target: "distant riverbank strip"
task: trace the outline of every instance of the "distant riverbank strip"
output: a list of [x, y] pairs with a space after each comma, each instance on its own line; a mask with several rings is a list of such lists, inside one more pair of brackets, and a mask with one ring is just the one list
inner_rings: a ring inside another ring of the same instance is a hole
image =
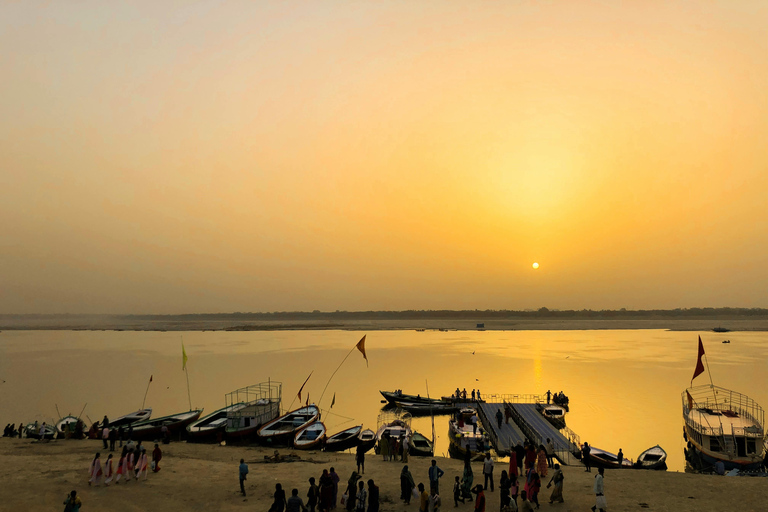
[[768, 309], [714, 308], [702, 308], [663, 310], [553, 310], [542, 308], [531, 311], [491, 310], [445, 310], [294, 312], [191, 314], [169, 315], [89, 315], [67, 314], [40, 315], [36, 314], [0, 315], [0, 330], [93, 330], [158, 331], [254, 331], [277, 330], [460, 330], [464, 331], [541, 330], [586, 330], [659, 329], [689, 331], [768, 331]]

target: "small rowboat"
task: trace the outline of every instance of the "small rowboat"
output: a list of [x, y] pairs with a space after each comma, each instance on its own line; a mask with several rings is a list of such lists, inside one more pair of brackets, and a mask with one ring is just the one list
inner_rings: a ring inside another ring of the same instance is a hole
[[546, 405], [542, 404], [537, 404], [537, 408], [542, 415], [554, 426], [558, 429], [563, 429], [566, 425], [565, 421], [566, 409], [562, 406], [551, 404]]
[[362, 425], [358, 425], [347, 429], [327, 437], [325, 443], [324, 451], [342, 451], [356, 446], [360, 443], [359, 436], [362, 430]]
[[313, 404], [287, 413], [261, 427], [257, 432], [257, 436], [262, 440], [276, 444], [290, 444], [293, 440], [297, 432], [318, 420], [320, 415], [318, 407]]
[[39, 439], [54, 439], [57, 435], [57, 431], [54, 425], [43, 424], [36, 426], [32, 422], [25, 427], [26, 437], [30, 438]]
[[412, 395], [404, 394], [401, 392], [396, 392], [380, 391], [381, 395], [392, 405], [396, 405], [397, 401], [412, 403], [428, 403], [439, 404], [446, 403], [439, 399], [435, 399], [419, 396], [421, 395]]
[[227, 424], [227, 414], [237, 410], [246, 406], [248, 404], [239, 403], [218, 410], [186, 426], [187, 437], [190, 442], [203, 442], [209, 440], [215, 440], [218, 434], [223, 432]]
[[320, 448], [326, 437], [326, 427], [322, 422], [316, 421], [303, 428], [295, 435], [293, 444], [294, 448], [306, 450]]
[[140, 421], [147, 420], [151, 417], [152, 409], [150, 408], [145, 408], [119, 417], [109, 422], [109, 428], [117, 428], [121, 426], [127, 426], [136, 423]]
[[197, 420], [203, 410], [201, 409], [143, 421], [132, 424], [133, 431], [131, 439], [138, 440], [149, 440], [160, 439], [162, 435], [162, 427], [166, 427], [170, 435], [184, 430], [187, 425]]
[[368, 451], [373, 448], [376, 442], [376, 434], [371, 429], [368, 429], [361, 431], [358, 437], [359, 442], [358, 449], [364, 453]]
[[416, 456], [433, 456], [434, 452], [433, 442], [418, 432], [414, 432], [411, 439], [409, 449], [409, 454]]
[[[591, 466], [607, 468], [613, 468], [615, 469], [620, 467], [618, 461], [618, 456], [612, 453], [591, 446], [590, 455]], [[622, 468], [630, 468], [634, 465], [629, 459], [623, 458], [621, 465]]]
[[641, 453], [634, 467], [640, 469], [665, 470], [667, 469], [666, 461], [667, 453], [658, 445], [648, 449]]
[[[80, 419], [71, 415], [69, 415], [62, 418], [56, 423], [55, 427], [57, 431], [57, 438], [64, 438], [69, 430], [70, 435], [74, 437], [75, 432], [78, 421], [82, 421]], [[82, 436], [82, 429], [81, 434]]]

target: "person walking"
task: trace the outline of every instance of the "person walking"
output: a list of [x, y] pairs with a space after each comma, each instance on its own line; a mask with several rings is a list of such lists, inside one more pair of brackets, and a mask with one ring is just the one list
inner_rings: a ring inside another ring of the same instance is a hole
[[404, 500], [405, 504], [409, 504], [415, 484], [414, 480], [411, 473], [408, 468], [408, 465], [405, 465], [402, 470], [400, 477], [401, 491], [401, 495], [400, 499]]
[[554, 482], [554, 488], [550, 497], [549, 503], [551, 504], [556, 501], [560, 503], [564, 503], [563, 494], [563, 486], [564, 476], [560, 468], [560, 464], [555, 464], [554, 469], [554, 473], [550, 481], [547, 485], [548, 489]]
[[275, 491], [273, 495], [274, 500], [268, 512], [283, 512], [285, 508], [286, 502], [286, 495], [280, 483], [276, 483], [275, 487]]
[[473, 434], [476, 434], [477, 432], [477, 428], [478, 418], [476, 412], [474, 412], [471, 417], [471, 421], [473, 429]]
[[624, 456], [621, 447], [617, 455], [618, 468], [621, 469], [622, 469], [622, 464]]
[[244, 485], [246, 479], [249, 472], [249, 467], [241, 457], [239, 468], [239, 481], [241, 493], [244, 496], [246, 496], [246, 493]]
[[430, 483], [430, 490], [435, 489], [439, 494], [439, 478], [443, 476], [444, 472], [437, 466], [436, 460], [431, 460], [431, 465], [428, 471], [428, 475]]
[[334, 485], [332, 480], [328, 471], [324, 469], [319, 481], [320, 497], [320, 512], [329, 512], [332, 507]]
[[586, 467], [585, 472], [591, 472], [591, 463], [590, 454], [591, 450], [587, 442], [584, 442], [582, 449], [582, 461]]
[[514, 510], [517, 510], [517, 501], [520, 489], [519, 490], [518, 477], [516, 476], [510, 476], [510, 502], [514, 502]]
[[152, 454], [152, 459], [153, 465], [152, 469], [155, 473], [160, 470], [159, 463], [162, 458], [162, 452], [158, 444], [155, 444]]
[[135, 468], [136, 477], [137, 483], [143, 474], [145, 480], [147, 479], [148, 467], [148, 463], [146, 451], [142, 445], [139, 458]]
[[88, 484], [89, 486], [93, 484], [97, 485], [99, 484], [103, 474], [102, 466], [100, 458], [100, 453], [97, 452], [89, 468], [89, 479]]
[[306, 512], [307, 509], [302, 500], [298, 495], [299, 490], [294, 488], [291, 492], [291, 497], [287, 499], [286, 504], [286, 512]]
[[541, 487], [541, 482], [540, 475], [534, 471], [532, 474], [532, 482], [530, 488], [531, 493], [530, 499], [531, 503], [536, 503], [536, 509], [541, 508], [538, 499], [538, 495], [540, 491]]
[[379, 441], [379, 445], [380, 453], [382, 456], [384, 461], [388, 461], [389, 457], [389, 443], [388, 434], [384, 433]]
[[546, 477], [548, 470], [547, 457], [547, 453], [544, 446], [540, 445], [537, 457], [537, 471], [540, 477]]
[[485, 512], [486, 502], [483, 487], [481, 484], [478, 484], [472, 492], [477, 495], [475, 501], [474, 512]]
[[365, 512], [365, 509], [368, 493], [365, 489], [364, 482], [360, 481], [358, 484], [357, 499], [355, 511], [359, 512]]
[[464, 469], [462, 477], [461, 482], [462, 497], [471, 501], [473, 500], [472, 496], [473, 482], [473, 471], [471, 467], [471, 463], [468, 457], [465, 461]]
[[314, 512], [318, 502], [319, 494], [319, 487], [316, 485], [314, 477], [310, 477], [309, 482], [310, 486], [307, 495], [308, 500], [307, 505], [311, 511], [309, 512]]
[[596, 504], [590, 509], [594, 512], [597, 510], [604, 512], [607, 508], [607, 502], [604, 493], [604, 470], [601, 466], [598, 470], [598, 473], [595, 477], [593, 488], [596, 498]]
[[104, 471], [105, 475], [105, 480], [104, 482], [106, 486], [109, 486], [114, 476], [113, 459], [113, 455], [110, 453], [107, 458], [105, 465]]
[[436, 490], [432, 489], [430, 495], [428, 499], [428, 512], [439, 512], [441, 504], [441, 500], [439, 494], [437, 494]]
[[514, 448], [518, 470], [517, 474], [520, 476], [524, 475], [523, 469], [524, 461], [526, 453], [525, 449], [519, 440], [517, 444]]
[[500, 428], [501, 430], [503, 419], [504, 417], [502, 412], [501, 409], [498, 409], [496, 413], [496, 417], [499, 430]]
[[458, 503], [460, 500], [463, 505], [465, 503], [465, 499], [462, 495], [460, 477], [455, 475], [455, 481], [453, 490], [453, 494], [454, 498], [455, 508], [458, 507]]
[[353, 471], [348, 481], [346, 493], [347, 495], [346, 508], [349, 512], [355, 510], [355, 504], [358, 480], [362, 478], [356, 471]]
[[426, 492], [425, 487], [423, 483], [418, 483], [419, 499], [419, 512], [427, 512], [428, 507], [429, 493]]
[[554, 457], [555, 449], [553, 441], [549, 437], [546, 440], [546, 450], [548, 467], [551, 468], [554, 466]]
[[494, 490], [494, 486], [493, 473], [494, 463], [491, 457], [490, 451], [488, 452], [483, 462], [483, 470], [484, 480], [483, 489], [487, 490], [489, 479], [490, 481], [491, 492], [495, 491]]
[[336, 472], [334, 467], [331, 467], [330, 470], [329, 475], [333, 484], [333, 497], [331, 505], [331, 509], [335, 509], [338, 497], [338, 490], [340, 478]]
[[72, 490], [64, 502], [65, 507], [64, 512], [79, 512], [82, 505], [82, 502], [76, 491]]
[[375, 485], [375, 484], [372, 478], [367, 481], [368, 487], [368, 505], [367, 512], [378, 512], [379, 508], [379, 503], [380, 499], [379, 494], [379, 487]]
[[511, 483], [510, 479], [506, 470], [502, 470], [499, 484], [500, 492], [500, 509], [510, 505], [510, 495]]
[[360, 445], [358, 445], [356, 453], [356, 457], [357, 469], [358, 473], [364, 474], [365, 453], [365, 449]]
[[109, 448], [108, 442], [109, 438], [110, 430], [108, 426], [104, 426], [102, 430], [102, 434], [103, 448], [104, 450], [108, 450]]
[[407, 436], [403, 438], [402, 445], [402, 456], [401, 458], [402, 462], [407, 463], [408, 461], [409, 452], [409, 448], [410, 446], [408, 437]]

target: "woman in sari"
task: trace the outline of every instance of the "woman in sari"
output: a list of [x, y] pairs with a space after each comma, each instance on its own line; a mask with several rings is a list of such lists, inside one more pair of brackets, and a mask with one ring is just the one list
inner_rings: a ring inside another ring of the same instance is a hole
[[466, 499], [473, 500], [472, 494], [473, 478], [473, 473], [470, 462], [465, 461], [465, 465], [461, 482], [461, 486], [462, 496]]
[[547, 486], [548, 489], [554, 483], [554, 488], [550, 497], [550, 505], [556, 501], [560, 503], [564, 503], [563, 494], [563, 483], [564, 477], [559, 464], [555, 464], [554, 467], [555, 471], [550, 481]]
[[347, 492], [346, 510], [350, 511], [355, 510], [355, 505], [357, 489], [357, 482], [361, 477], [356, 471], [352, 471], [351, 475], [348, 481]]
[[548, 467], [547, 458], [547, 454], [545, 449], [543, 445], [540, 445], [538, 453], [537, 466], [539, 476], [543, 478], [547, 476]]
[[409, 504], [415, 483], [411, 473], [408, 468], [408, 465], [405, 465], [402, 470], [400, 475], [401, 491], [401, 495], [400, 499], [404, 500], [405, 504]]
[[331, 510], [333, 495], [334, 484], [327, 470], [324, 469], [322, 475], [319, 480], [320, 493], [320, 506], [319, 508], [321, 512], [327, 512]]

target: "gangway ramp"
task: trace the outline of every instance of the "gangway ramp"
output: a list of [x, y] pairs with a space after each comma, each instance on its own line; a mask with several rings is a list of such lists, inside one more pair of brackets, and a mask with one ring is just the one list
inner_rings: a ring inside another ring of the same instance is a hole
[[508, 456], [512, 447], [513, 447], [519, 442], [523, 443], [525, 440], [525, 436], [519, 427], [512, 421], [506, 422], [506, 419], [502, 421], [501, 428], [498, 427], [498, 422], [495, 414], [500, 410], [504, 413], [504, 403], [493, 403], [481, 402], [477, 404], [479, 416], [488, 434], [496, 452], [502, 456]]
[[574, 462], [572, 455], [578, 448], [578, 440], [568, 438], [550, 423], [537, 409], [536, 404], [524, 403], [506, 403], [505, 406], [511, 409], [512, 416], [515, 421], [522, 432], [526, 434], [528, 438], [538, 445], [546, 444], [547, 437], [553, 442], [555, 449], [555, 454], [562, 463], [567, 464]]

